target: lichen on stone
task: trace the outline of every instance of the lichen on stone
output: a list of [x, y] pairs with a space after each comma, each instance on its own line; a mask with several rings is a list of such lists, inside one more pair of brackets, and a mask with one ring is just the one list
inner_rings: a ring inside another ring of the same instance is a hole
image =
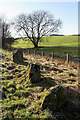
[[31, 83], [37, 83], [41, 81], [41, 76], [40, 69], [39, 65], [35, 64], [30, 64], [27, 66], [26, 73], [26, 77], [29, 81], [30, 80]]
[[44, 109], [48, 107], [49, 109], [53, 111], [57, 111], [61, 109], [65, 103], [65, 99], [64, 90], [62, 86], [54, 86], [56, 87], [52, 87], [47, 90], [44, 97], [43, 98], [42, 106], [43, 108]]

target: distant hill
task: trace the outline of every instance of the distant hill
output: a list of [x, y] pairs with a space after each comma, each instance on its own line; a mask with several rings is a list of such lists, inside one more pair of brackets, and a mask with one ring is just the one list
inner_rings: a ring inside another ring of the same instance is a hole
[[[52, 34], [49, 36], [66, 36], [62, 34], [61, 34]], [[72, 35], [66, 35], [68, 36], [80, 36], [80, 34], [74, 34]]]
[[74, 36], [80, 36], [80, 34], [73, 34], [75, 35], [71, 35]]
[[49, 36], [64, 36], [66, 35], [60, 34], [52, 34]]

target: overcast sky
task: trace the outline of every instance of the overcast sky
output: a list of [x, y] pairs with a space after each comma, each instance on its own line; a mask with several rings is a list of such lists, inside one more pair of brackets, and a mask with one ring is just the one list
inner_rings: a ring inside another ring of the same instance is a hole
[[78, 34], [78, 0], [56, 0], [56, 3], [55, 0], [0, 0], [0, 16], [5, 15], [3, 16], [7, 16], [5, 17], [9, 19], [7, 20], [12, 20], [14, 18], [18, 15], [22, 13], [29, 14], [27, 13], [31, 13], [36, 10], [44, 10], [48, 11], [55, 16], [56, 19], [61, 19], [63, 23], [62, 26], [62, 28], [59, 33], [62, 34], [68, 35], [73, 34]]

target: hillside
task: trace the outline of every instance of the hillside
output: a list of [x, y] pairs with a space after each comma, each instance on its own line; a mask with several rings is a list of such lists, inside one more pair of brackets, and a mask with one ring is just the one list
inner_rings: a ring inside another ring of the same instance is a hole
[[[47, 37], [43, 37], [41, 43], [40, 41], [39, 46], [62, 46], [60, 45], [64, 46], [62, 45], [69, 47], [67, 46], [74, 47], [78, 47], [78, 36], [45, 36]], [[18, 47], [22, 48], [20, 47], [24, 48], [28, 48], [29, 46], [29, 48], [33, 47], [32, 43], [29, 43], [29, 41], [25, 41], [25, 38], [24, 40], [20, 39], [16, 39], [15, 44], [14, 42], [13, 47]], [[25, 44], [24, 45], [24, 43], [25, 43]]]

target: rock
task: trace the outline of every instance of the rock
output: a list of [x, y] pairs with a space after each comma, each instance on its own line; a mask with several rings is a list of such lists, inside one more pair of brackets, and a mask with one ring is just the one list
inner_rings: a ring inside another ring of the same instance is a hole
[[29, 80], [30, 79], [31, 82], [33, 83], [37, 83], [41, 81], [41, 75], [40, 70], [40, 66], [36, 64], [29, 64], [26, 71], [26, 76]]
[[61, 110], [65, 103], [65, 99], [64, 90], [62, 86], [56, 85], [58, 86], [52, 87], [46, 91], [46, 93], [43, 99], [42, 108], [45, 109], [48, 107], [49, 109], [53, 111], [57, 111]]
[[14, 54], [13, 52], [13, 62], [16, 62], [21, 61], [22, 63], [23, 59], [23, 53], [22, 49], [17, 50]]

